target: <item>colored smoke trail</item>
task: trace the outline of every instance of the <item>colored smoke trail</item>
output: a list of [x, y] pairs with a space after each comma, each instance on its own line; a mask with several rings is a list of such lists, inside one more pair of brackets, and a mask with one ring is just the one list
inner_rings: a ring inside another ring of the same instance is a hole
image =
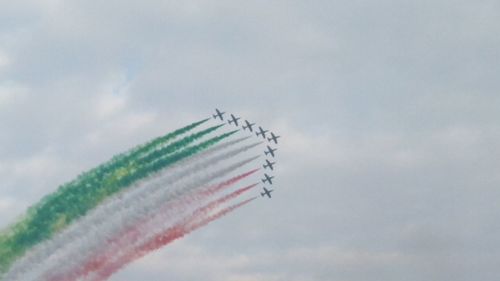
[[[210, 173], [203, 172], [199, 175], [189, 177], [183, 182], [179, 182], [176, 186], [169, 189], [160, 189], [160, 193], [146, 193], [143, 198], [136, 198], [136, 201], [128, 208], [116, 214], [109, 216], [105, 214], [107, 223], [100, 225], [89, 225], [88, 227], [82, 228], [80, 233], [70, 236], [67, 241], [63, 241], [59, 247], [54, 247], [55, 252], [46, 252], [42, 259], [38, 259], [27, 264], [17, 267], [22, 270], [12, 271], [7, 274], [10, 280], [37, 280], [45, 272], [65, 270], [65, 267], [75, 266], [87, 259], [95, 252], [106, 246], [108, 240], [118, 233], [122, 232], [128, 225], [133, 224], [148, 217], [163, 204], [167, 201], [175, 200], [184, 193], [202, 186], [206, 183], [224, 176], [249, 163], [258, 158], [258, 155], [244, 160]], [[157, 187], [165, 186], [164, 183], [156, 183]]]
[[[205, 168], [235, 156], [252, 148], [260, 143], [255, 143], [221, 153], [219, 153], [225, 149], [242, 141], [248, 138], [241, 138], [232, 141], [228, 141], [194, 156], [190, 159], [186, 159], [185, 163], [180, 162], [174, 167], [165, 171], [163, 175], [158, 173], [157, 178], [150, 178], [134, 187], [129, 188], [130, 192], [125, 193], [118, 197], [114, 197], [99, 206], [77, 223], [72, 225], [67, 229], [58, 234], [52, 239], [46, 242], [36, 246], [24, 257], [14, 264], [12, 268], [6, 275], [9, 279], [15, 279], [18, 275], [23, 274], [28, 270], [31, 270], [45, 261], [51, 256], [60, 251], [70, 243], [78, 242], [80, 238], [90, 234], [89, 229], [98, 231], [101, 224], [107, 224], [112, 217], [118, 215], [123, 219], [131, 219], [134, 215], [132, 208], [141, 202], [146, 202], [154, 197], [156, 201], [161, 200], [171, 200], [175, 199], [175, 191], [179, 194], [190, 191], [187, 188], [174, 190], [170, 185], [196, 173], [202, 172]], [[221, 172], [227, 173], [247, 163], [252, 160], [248, 160], [236, 164]], [[123, 212], [128, 210], [128, 217]], [[165, 190], [166, 185], [171, 187]]]
[[140, 145], [135, 148], [131, 149], [129, 152], [122, 155], [118, 155], [116, 160], [120, 161], [132, 159], [140, 157], [142, 155], [146, 155], [160, 147], [166, 145], [172, 140], [181, 135], [188, 132], [209, 120], [208, 118], [203, 120], [199, 121], [177, 130], [160, 137], [154, 139], [146, 144]]
[[0, 280], [16, 281], [45, 280], [49, 281], [78, 280], [92, 278], [103, 280], [130, 262], [210, 222], [255, 199], [251, 199], [218, 211], [225, 204], [256, 186], [255, 184], [237, 190], [216, 200], [211, 200], [219, 193], [224, 193], [239, 182], [255, 173], [258, 169], [239, 174], [235, 172], [259, 157], [236, 157], [263, 143], [242, 144], [250, 137], [230, 139], [239, 130], [212, 134], [224, 125], [217, 125], [191, 132], [209, 119], [205, 119], [135, 147], [80, 175], [74, 180], [59, 187], [56, 192], [48, 195], [27, 211], [26, 215], [0, 234]]
[[[108, 163], [80, 176], [74, 181], [63, 185], [54, 193], [47, 196], [39, 203], [29, 209], [26, 216], [19, 222], [13, 225], [2, 234], [0, 249], [0, 272], [4, 272], [12, 262], [29, 248], [43, 240], [50, 238], [54, 233], [69, 224], [73, 220], [83, 215], [97, 203], [117, 190], [141, 176], [141, 175], [125, 177], [127, 165], [134, 156], [147, 155], [148, 159], [155, 157], [163, 157], [162, 153], [170, 153], [175, 150], [183, 147], [221, 127], [215, 126], [175, 142], [157, 151], [154, 149], [159, 146], [205, 122], [205, 120], [193, 124], [153, 141], [148, 145], [143, 146], [112, 160]], [[137, 170], [144, 174], [161, 168], [186, 156], [197, 152], [221, 140], [220, 136], [212, 139], [213, 143], [206, 143], [181, 152], [169, 158], [163, 158], [160, 163], [149, 169]], [[133, 167], [128, 167], [130, 171], [134, 171]], [[100, 196], [99, 200], [95, 200], [95, 196]], [[92, 200], [88, 199], [93, 196]]]
[[[75, 280], [79, 277], [87, 274], [98, 269], [115, 256], [136, 244], [139, 239], [147, 239], [148, 232], [152, 229], [156, 229], [160, 225], [165, 224], [175, 216], [177, 217], [185, 212], [192, 206], [199, 204], [209, 197], [230, 187], [247, 177], [255, 173], [259, 169], [255, 169], [218, 183], [185, 195], [177, 199], [173, 202], [167, 202], [156, 211], [153, 215], [146, 218], [107, 241], [107, 244], [90, 258], [76, 268], [68, 271], [71, 271], [55, 277], [53, 272], [48, 273], [43, 280], [49, 280], [53, 281], [58, 280]], [[255, 184], [245, 188], [243, 192], [255, 186]]]
[[256, 197], [251, 198], [234, 205], [225, 208], [210, 216], [208, 212], [212, 211], [228, 200], [233, 199], [254, 187], [256, 185], [252, 185], [238, 190], [206, 205], [193, 212], [192, 215], [171, 227], [142, 242], [139, 246], [131, 250], [121, 257], [116, 258], [99, 269], [99, 271], [91, 274], [89, 279], [95, 281], [107, 280], [113, 274], [129, 263], [142, 257], [149, 253], [158, 249], [189, 233], [218, 219], [240, 207], [245, 205], [256, 199]]
[[26, 216], [19, 221], [9, 226], [7, 229], [0, 232], [0, 238], [5, 239], [7, 235], [12, 235], [16, 230], [24, 228], [23, 224], [28, 220], [30, 216], [34, 215], [40, 207], [44, 205], [54, 197], [59, 196], [64, 190], [64, 188], [68, 188], [89, 179], [91, 177], [98, 177], [102, 176], [106, 173], [113, 172], [118, 167], [129, 160], [154, 151], [159, 146], [167, 144], [172, 140], [185, 133], [186, 133], [209, 120], [210, 119], [206, 119], [194, 123], [170, 133], [152, 140], [148, 143], [139, 145], [124, 153], [112, 157], [112, 159], [78, 176], [75, 180], [63, 185], [55, 192], [46, 196], [40, 200], [40, 202], [30, 207], [27, 212]]

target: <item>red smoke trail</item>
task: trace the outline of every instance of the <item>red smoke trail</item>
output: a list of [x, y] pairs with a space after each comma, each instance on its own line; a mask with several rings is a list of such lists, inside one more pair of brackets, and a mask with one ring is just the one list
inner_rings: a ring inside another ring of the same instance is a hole
[[183, 221], [177, 224], [163, 232], [153, 237], [138, 247], [130, 251], [125, 255], [121, 257], [117, 260], [104, 266], [97, 273], [97, 277], [93, 280], [98, 281], [106, 280], [114, 273], [127, 264], [137, 259], [142, 257], [150, 252], [158, 249], [168, 244], [205, 225], [254, 200], [258, 197], [251, 198], [234, 205], [227, 207], [212, 215], [208, 215], [208, 212], [213, 210], [223, 203], [238, 196], [256, 186], [256, 184], [254, 184], [236, 191], [210, 203], [205, 206], [198, 209], [190, 216]]
[[216, 220], [222, 217], [228, 213], [244, 205], [245, 205], [258, 198], [259, 197], [254, 197], [249, 199], [248, 199], [236, 204], [226, 208], [218, 212], [213, 215], [207, 217], [195, 224], [192, 224], [189, 229], [192, 231], [196, 229], [206, 225], [211, 222]]
[[131, 227], [118, 236], [110, 240], [108, 244], [109, 246], [101, 252], [87, 260], [87, 262], [82, 266], [70, 272], [61, 274], [54, 276], [50, 273], [45, 274], [43, 280], [60, 281], [69, 281], [77, 279], [78, 277], [87, 275], [91, 272], [96, 271], [104, 265], [126, 245], [129, 245], [141, 237], [145, 226], [160, 215], [168, 211], [171, 211], [179, 209], [186, 209], [188, 205], [203, 200], [216, 193], [228, 188], [259, 170], [260, 169], [255, 169], [242, 174], [241, 174], [223, 182], [216, 184], [190, 194], [185, 195], [174, 202], [170, 204], [165, 204], [155, 217], [154, 216]]

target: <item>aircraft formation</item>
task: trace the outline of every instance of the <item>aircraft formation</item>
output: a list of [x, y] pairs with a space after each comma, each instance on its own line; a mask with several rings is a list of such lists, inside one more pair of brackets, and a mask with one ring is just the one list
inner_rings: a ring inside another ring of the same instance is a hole
[[261, 137], [269, 143], [266, 146], [266, 150], [264, 151], [265, 161], [262, 166], [266, 171], [261, 181], [264, 185], [261, 193], [259, 194], [263, 197], [268, 196], [266, 197], [271, 198], [271, 193], [275, 190], [266, 188], [266, 184], [270, 186], [273, 185], [274, 176], [267, 174], [274, 171], [274, 165], [277, 163], [272, 161], [276, 156], [277, 148], [273, 148], [269, 145], [278, 145], [278, 140], [281, 136], [277, 135], [273, 132], [264, 129], [260, 126], [258, 126], [258, 130], [253, 128], [257, 123], [252, 123], [245, 119], [243, 123], [238, 121], [241, 120], [241, 117], [237, 117], [233, 114], [229, 114], [229, 118], [223, 118], [226, 113], [216, 108], [214, 114], [212, 114], [212, 118], [223, 122], [227, 121], [228, 124], [238, 127], [241, 125], [243, 131], [247, 131], [251, 133], [255, 133], [256, 137]]

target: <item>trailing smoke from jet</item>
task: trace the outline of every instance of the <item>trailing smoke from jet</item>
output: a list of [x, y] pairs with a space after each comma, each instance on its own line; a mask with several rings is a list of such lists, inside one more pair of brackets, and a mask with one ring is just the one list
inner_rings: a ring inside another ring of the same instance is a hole
[[[29, 208], [26, 214], [0, 233], [0, 280], [17, 281], [41, 281], [104, 280], [131, 262], [174, 241], [251, 202], [257, 198], [241, 199], [239, 203], [230, 203], [261, 184], [273, 184], [274, 176], [264, 173], [264, 179], [258, 172], [262, 170], [274, 170], [275, 162], [265, 158], [264, 165], [256, 163], [260, 156], [275, 156], [276, 150], [267, 145], [267, 151], [261, 155], [261, 146], [265, 141], [277, 143], [279, 137], [272, 132], [270, 137], [266, 138], [268, 131], [259, 126], [254, 132], [255, 124], [230, 114], [231, 118], [222, 124], [208, 125], [209, 119], [201, 120], [137, 146], [82, 174], [73, 180], [60, 186], [56, 191], [46, 196]], [[217, 110], [212, 119], [224, 121], [224, 112]], [[250, 136], [235, 137], [244, 131], [251, 132]], [[271, 190], [264, 188], [266, 195], [270, 197]], [[254, 138], [260, 138], [258, 142], [248, 142]], [[236, 127], [236, 130], [222, 130], [229, 127]], [[241, 124], [243, 131], [237, 129]], [[250, 185], [244, 181], [255, 182]]]

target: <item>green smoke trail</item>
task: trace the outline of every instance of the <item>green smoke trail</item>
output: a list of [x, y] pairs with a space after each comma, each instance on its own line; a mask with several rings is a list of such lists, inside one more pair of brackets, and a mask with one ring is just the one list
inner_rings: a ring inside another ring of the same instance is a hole
[[[193, 129], [209, 120], [210, 119], [204, 119], [164, 135], [156, 138], [144, 144], [139, 145], [121, 154], [115, 156], [110, 160], [80, 175], [73, 181], [62, 186], [74, 186], [89, 180], [92, 177], [97, 178], [101, 177], [105, 174], [112, 173], [132, 159], [140, 157], [142, 155], [147, 155], [162, 146], [168, 143], [172, 140], [181, 135], [188, 132]], [[26, 215], [28, 217], [36, 213], [39, 208], [51, 200], [51, 198], [58, 196], [61, 192], [63, 188], [61, 187], [59, 190], [43, 198], [35, 205], [29, 208]], [[8, 232], [11, 232], [20, 227], [21, 222], [18, 223], [10, 227], [5, 231], [0, 231], [0, 245], [2, 244]], [[27, 221], [26, 217], [22, 220]]]
[[[188, 132], [193, 129], [209, 120], [210, 119], [204, 119], [204, 120], [196, 122], [160, 137], [154, 139], [146, 143], [137, 146], [124, 153], [115, 156], [110, 160], [80, 175], [73, 181], [62, 186], [72, 186], [80, 184], [92, 177], [101, 177], [105, 174], [114, 172], [118, 168], [129, 161], [142, 155], [146, 155], [154, 151], [159, 147], [168, 143], [172, 140], [181, 135]], [[25, 217], [19, 220], [15, 225], [10, 227], [5, 231], [0, 231], [0, 245], [5, 238], [4, 236], [8, 233], [18, 228], [22, 220], [26, 221], [29, 216], [36, 212], [43, 205], [50, 201], [52, 197], [58, 196], [61, 192], [63, 188], [61, 187], [59, 190], [43, 198], [35, 205], [29, 208]]]
[[207, 148], [234, 133], [233, 132], [216, 137], [192, 147], [184, 148], [194, 141], [219, 128], [221, 126], [215, 126], [177, 141], [163, 147], [165, 140], [171, 138], [163, 137], [163, 140], [155, 140], [121, 157], [119, 162], [116, 157], [101, 170], [95, 169], [84, 176], [80, 176], [78, 180], [65, 185], [43, 202], [40, 207], [31, 209], [30, 215], [27, 219], [13, 227], [9, 234], [0, 238], [0, 272], [5, 272], [13, 261], [34, 245], [50, 237], [56, 232], [60, 230], [77, 218], [85, 214], [107, 197], [129, 186], [136, 181], [158, 171], [163, 168]]
[[1, 265], [9, 263], [19, 256], [27, 249], [37, 243], [51, 237], [53, 233], [60, 230], [75, 219], [83, 215], [89, 210], [94, 207], [107, 197], [129, 186], [135, 181], [178, 161], [202, 150], [214, 144], [229, 135], [226, 134], [222, 136], [214, 138], [193, 147], [171, 155], [166, 157], [165, 154], [171, 152], [220, 127], [216, 126], [195, 134], [155, 152], [148, 159], [153, 161], [155, 155], [157, 161], [153, 164], [133, 165], [122, 167], [113, 174], [107, 176], [100, 181], [94, 181], [95, 185], [84, 185], [55, 197], [36, 212], [32, 219], [27, 223], [23, 229], [18, 229], [10, 239], [6, 239], [3, 243], [0, 255], [4, 258], [0, 263]]
[[[151, 152], [145, 156], [137, 157], [121, 163], [112, 169], [112, 172], [104, 173], [97, 175], [91, 175], [81, 182], [81, 189], [71, 191], [79, 193], [73, 195], [80, 196], [85, 195], [94, 189], [98, 191], [100, 195], [105, 197], [113, 194], [110, 188], [119, 182], [131, 177], [136, 173], [139, 173], [152, 162], [160, 160], [186, 147], [193, 142], [214, 131], [221, 127], [223, 125], [218, 125], [193, 134]], [[139, 177], [126, 184], [130, 184], [143, 177]], [[59, 196], [59, 200], [66, 200], [66, 198]]]
[[[204, 119], [179, 129], [160, 137], [154, 139], [146, 143], [137, 146], [124, 153], [115, 156], [109, 161], [93, 169], [78, 176], [76, 180], [72, 182], [73, 184], [82, 183], [88, 184], [90, 179], [95, 179], [102, 178], [105, 174], [114, 173], [130, 161], [151, 154], [177, 137], [192, 130], [193, 129], [209, 120], [210, 119]], [[43, 204], [53, 196], [57, 196], [57, 192], [43, 199], [38, 205]], [[29, 209], [33, 211], [33, 207]]]

